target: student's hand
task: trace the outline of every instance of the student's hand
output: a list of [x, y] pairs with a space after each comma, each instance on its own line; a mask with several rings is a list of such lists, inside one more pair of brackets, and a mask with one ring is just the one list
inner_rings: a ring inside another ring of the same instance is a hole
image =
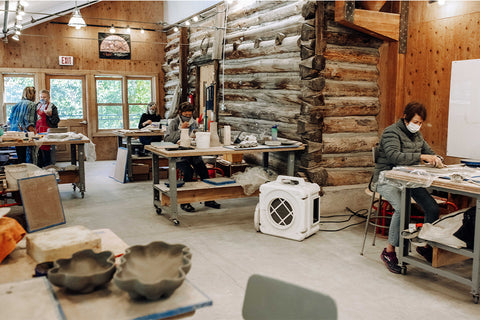
[[439, 168], [443, 168], [444, 166], [442, 162], [441, 158], [435, 155], [430, 155], [422, 154], [421, 156], [421, 160], [428, 163], [434, 167]]
[[183, 128], [184, 129], [189, 127], [189, 122], [183, 122], [181, 128]]
[[148, 120], [144, 122], [143, 125], [144, 126], [150, 125], [152, 122], [152, 120]]
[[45, 113], [47, 116], [51, 116], [52, 114], [52, 110], [47, 109], [46, 108]]

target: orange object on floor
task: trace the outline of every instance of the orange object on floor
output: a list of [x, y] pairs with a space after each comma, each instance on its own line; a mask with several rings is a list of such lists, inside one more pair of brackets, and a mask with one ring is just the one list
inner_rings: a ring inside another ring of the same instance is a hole
[[22, 240], [26, 233], [24, 229], [15, 219], [7, 217], [2, 217], [0, 220], [0, 262], [2, 262], [4, 258], [8, 256], [15, 248], [17, 243]]

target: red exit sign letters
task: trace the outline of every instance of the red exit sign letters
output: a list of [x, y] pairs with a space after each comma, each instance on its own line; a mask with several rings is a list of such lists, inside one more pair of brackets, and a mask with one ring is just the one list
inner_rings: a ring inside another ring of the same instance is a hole
[[73, 56], [59, 56], [59, 64], [62, 65], [69, 65], [73, 66]]

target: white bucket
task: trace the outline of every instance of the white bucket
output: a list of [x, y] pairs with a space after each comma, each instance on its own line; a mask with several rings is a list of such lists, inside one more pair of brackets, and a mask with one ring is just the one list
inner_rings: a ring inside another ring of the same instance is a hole
[[202, 149], [209, 148], [210, 146], [210, 132], [197, 132], [196, 135], [196, 148], [198, 149]]

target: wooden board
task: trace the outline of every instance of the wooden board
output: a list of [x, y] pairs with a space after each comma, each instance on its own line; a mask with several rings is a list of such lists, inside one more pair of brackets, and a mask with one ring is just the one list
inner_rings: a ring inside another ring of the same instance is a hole
[[128, 150], [125, 148], [121, 147], [119, 148], [118, 148], [116, 164], [113, 172], [111, 176], [109, 176], [118, 181], [124, 184], [126, 181], [127, 159]]
[[19, 179], [18, 183], [23, 205], [27, 223], [27, 231], [30, 232], [41, 230], [50, 227], [65, 223], [65, 218], [55, 175], [51, 174], [41, 176]]
[[[259, 192], [258, 190], [250, 195], [246, 195], [241, 185], [237, 183], [224, 185], [213, 185], [200, 181], [194, 182], [186, 182], [185, 185], [177, 189], [177, 203], [180, 204], [194, 202], [218, 200], [227, 199], [258, 196]], [[161, 191], [161, 201], [162, 205], [170, 206], [169, 188], [165, 185], [165, 181], [160, 181], [160, 184], [154, 186]]]
[[469, 257], [468, 257], [448, 251], [441, 249], [437, 247], [433, 247], [432, 264], [433, 267], [441, 267], [447, 265], [454, 264], [469, 259]]
[[2, 319], [32, 319], [43, 320], [66, 319], [61, 306], [55, 295], [52, 287], [46, 277], [40, 277], [18, 282], [7, 283], [0, 285], [0, 307]]

